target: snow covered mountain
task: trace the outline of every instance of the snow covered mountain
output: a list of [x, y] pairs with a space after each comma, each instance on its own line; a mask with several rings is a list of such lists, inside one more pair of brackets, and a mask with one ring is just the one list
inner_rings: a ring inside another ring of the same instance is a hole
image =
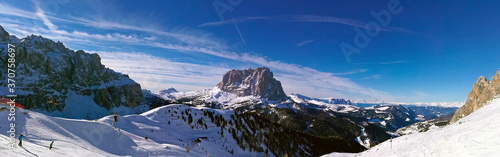
[[[225, 75], [221, 82], [215, 88], [189, 92], [161, 92], [157, 95], [153, 94], [147, 94], [146, 100], [156, 103], [150, 106], [158, 106], [179, 103], [192, 106], [231, 110], [243, 113], [255, 113], [274, 123], [286, 126], [288, 128], [326, 139], [342, 139], [351, 143], [355, 142], [357, 144], [346, 144], [352, 146], [357, 145], [361, 145], [367, 148], [389, 139], [394, 136], [393, 132], [400, 128], [414, 123], [418, 121], [430, 119], [441, 116], [445, 113], [450, 114], [456, 111], [456, 107], [449, 110], [442, 110], [442, 107], [415, 106], [406, 107], [398, 104], [379, 102], [383, 104], [373, 104], [367, 107], [354, 106], [358, 103], [365, 103], [368, 101], [355, 101], [355, 104], [349, 100], [338, 98], [313, 98], [298, 94], [292, 94], [281, 100], [277, 101], [269, 100], [268, 98], [258, 94], [248, 94], [238, 95], [238, 90], [232, 87], [239, 86], [248, 87], [254, 89], [258, 87], [247, 82], [260, 82], [247, 80], [276, 80], [268, 78], [273, 76], [271, 74], [266, 75], [259, 74], [270, 69], [267, 68], [259, 68], [240, 71], [232, 70]], [[224, 88], [220, 89], [220, 84], [226, 84], [230, 89]], [[242, 78], [247, 81], [241, 85]], [[166, 91], [175, 91], [173, 88]], [[254, 75], [255, 72], [260, 75]], [[281, 91], [281, 87], [277, 87]]]
[[382, 143], [364, 152], [356, 154], [334, 153], [324, 156], [330, 157], [341, 156], [343, 157], [348, 156], [398, 156], [420, 156], [424, 157], [431, 156], [500, 156], [498, 149], [500, 142], [500, 122], [500, 114], [497, 113], [500, 109], [500, 99], [494, 99], [489, 102], [474, 112], [456, 122], [441, 128], [437, 127], [432, 127], [426, 132], [416, 133], [393, 139]]
[[[23, 141], [24, 148], [19, 147], [9, 148], [9, 134], [7, 134], [10, 123], [3, 121], [0, 125], [2, 132], [0, 138], [5, 139], [0, 141], [0, 151], [3, 155], [10, 156], [160, 156], [205, 156], [209, 155], [216, 156], [230, 156], [231, 152], [235, 155], [251, 156], [253, 153], [240, 149], [232, 138], [223, 138], [217, 133], [221, 129], [216, 127], [214, 123], [206, 122], [207, 118], [203, 116], [203, 112], [199, 110], [192, 111], [193, 119], [197, 120], [203, 117], [204, 124], [209, 127], [193, 129], [195, 125], [191, 125], [179, 118], [185, 109], [190, 108], [183, 105], [171, 105], [169, 106], [155, 109], [139, 115], [118, 116], [118, 120], [116, 123], [112, 122], [114, 116], [109, 116], [96, 120], [78, 120], [52, 117], [33, 111], [18, 109], [15, 111], [16, 117], [16, 136], [23, 132], [26, 136]], [[4, 106], [0, 110], [0, 118], [7, 120], [10, 112]], [[55, 141], [53, 150], [49, 150], [48, 146], [51, 141]], [[185, 150], [189, 144], [189, 153]], [[201, 137], [201, 142], [194, 141]], [[224, 116], [229, 115], [221, 111]]]
[[161, 95], [165, 95], [173, 93], [177, 93], [178, 91], [174, 88], [170, 88], [163, 90], [159, 91], [160, 96]]
[[[80, 120], [52, 117], [33, 111], [18, 109], [12, 112], [16, 115], [14, 137], [22, 133], [27, 136], [23, 139], [23, 147], [10, 148], [11, 144], [17, 145], [17, 141], [9, 142], [11, 138], [8, 131], [10, 123], [6, 121], [11, 113], [8, 106], [0, 106], [0, 118], [5, 120], [0, 124], [0, 138], [5, 139], [0, 141], [0, 153], [10, 156], [139, 156], [270, 156], [282, 156], [286, 154], [293, 156], [317, 156], [334, 151], [358, 152], [364, 149], [360, 146], [356, 147], [346, 147], [357, 143], [347, 143], [343, 140], [327, 139], [320, 138], [292, 130], [279, 124], [273, 123], [252, 113], [239, 113], [228, 110], [222, 110], [199, 107], [194, 108], [186, 105], [177, 104], [159, 107], [144, 113], [121, 116], [117, 115], [115, 120], [114, 115], [107, 116], [97, 120]], [[49, 150], [48, 146], [51, 141], [55, 141], [53, 150]], [[325, 147], [321, 144], [327, 144], [331, 147]]]
[[395, 133], [402, 136], [405, 135], [407, 135], [415, 133], [428, 131], [431, 128], [437, 128], [445, 126], [449, 124], [453, 115], [454, 114], [450, 114], [445, 116], [429, 120], [417, 122], [418, 123], [411, 124], [405, 127], [399, 128]]
[[492, 81], [487, 81], [483, 75], [474, 84], [471, 91], [468, 96], [465, 104], [453, 114], [438, 118], [413, 124], [398, 130], [397, 133], [401, 135], [406, 135], [393, 139], [395, 140], [386, 141], [366, 151], [356, 154], [332, 153], [324, 156], [499, 156], [498, 149], [500, 133], [499, 126], [500, 114], [497, 113], [500, 108], [500, 95], [498, 91], [500, 70], [493, 76]]
[[[65, 145], [54, 149], [56, 156], [127, 156], [205, 156], [209, 154], [213, 156], [282, 156], [286, 154], [293, 156], [317, 156], [332, 152], [359, 152], [389, 139], [394, 136], [391, 132], [420, 120], [425, 120], [429, 115], [440, 116], [443, 112], [439, 111], [421, 114], [410, 108], [397, 104], [384, 102], [348, 100], [340, 98], [313, 98], [298, 94], [285, 95], [280, 82], [274, 78], [270, 69], [265, 67], [252, 69], [228, 71], [214, 88], [189, 92], [179, 92], [173, 88], [161, 91], [157, 94], [141, 89], [140, 85], [124, 75], [107, 68], [100, 63], [100, 57], [96, 54], [70, 50], [61, 43], [33, 35], [22, 39], [10, 35], [1, 28], [0, 37], [3, 46], [0, 55], [7, 56], [7, 44], [13, 44], [16, 48], [16, 87], [17, 101], [25, 106], [27, 110], [19, 109], [16, 113], [16, 131], [27, 133], [25, 149], [14, 149], [15, 153], [27, 155], [55, 156], [46, 150], [44, 144], [53, 140]], [[0, 82], [0, 96], [9, 95], [6, 82]], [[6, 79], [7, 69], [0, 69], [0, 79]], [[1, 108], [0, 115], [7, 119], [8, 112], [7, 108]], [[0, 123], [1, 129], [9, 129], [8, 123]], [[118, 113], [117, 122], [113, 122], [114, 118], [113, 113]], [[5, 130], [0, 136], [8, 140]], [[88, 119], [98, 120], [73, 120], [64, 118]], [[7, 64], [6, 59], [0, 57], [2, 64]], [[358, 105], [371, 103], [370, 107]]]
[[[18, 95], [17, 102], [23, 105], [27, 109], [39, 111], [48, 114], [61, 117], [93, 119], [105, 116], [113, 112], [127, 113], [130, 112], [134, 113], [136, 109], [131, 109], [141, 105], [144, 99], [141, 90], [141, 86], [126, 75], [121, 74], [107, 68], [101, 64], [99, 55], [86, 53], [83, 51], [74, 51], [67, 48], [61, 42], [57, 42], [38, 36], [33, 35], [20, 39], [10, 35], [0, 25], [0, 56], [5, 56], [0, 58], [0, 62], [6, 67], [8, 62], [8, 44], [14, 45], [15, 55], [15, 67], [12, 67], [15, 72], [15, 93], [8, 93], [7, 81], [0, 82], [0, 96], [4, 96], [10, 94], [14, 94]], [[8, 68], [0, 68], [0, 80], [7, 80]]]

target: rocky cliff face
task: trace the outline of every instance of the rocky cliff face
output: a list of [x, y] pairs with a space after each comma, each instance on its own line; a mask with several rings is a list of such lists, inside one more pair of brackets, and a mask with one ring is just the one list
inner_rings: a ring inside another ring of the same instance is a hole
[[217, 84], [217, 88], [221, 89], [223, 91], [234, 94], [238, 96], [248, 96], [252, 95], [255, 96], [259, 96], [263, 98], [267, 98], [269, 100], [279, 100], [281, 101], [286, 99], [286, 95], [283, 90], [280, 82], [274, 78], [272, 73], [269, 68], [263, 67], [258, 68], [243, 70], [233, 70], [229, 71], [223, 76], [223, 80]]
[[479, 77], [479, 78], [474, 84], [471, 91], [468, 95], [467, 99], [464, 105], [457, 110], [453, 116], [451, 123], [458, 121], [459, 119], [464, 117], [470, 114], [483, 106], [487, 101], [491, 100], [500, 93], [500, 68], [494, 76], [493, 76], [491, 81], [487, 80], [484, 76]]
[[[57, 42], [38, 36], [32, 35], [27, 37], [22, 40], [10, 35], [0, 27], [0, 44], [1, 45], [0, 59], [1, 57], [0, 80], [7, 80], [7, 43], [15, 45], [16, 54], [15, 58], [16, 84], [16, 94], [19, 95], [17, 102], [22, 104], [28, 109], [35, 109], [50, 112], [61, 111], [70, 103], [80, 103], [75, 101], [69, 102], [65, 100], [72, 96], [84, 96], [91, 97], [96, 104], [108, 110], [114, 107], [124, 106], [127, 107], [135, 107], [144, 101], [140, 85], [133, 81], [126, 75], [121, 74], [109, 69], [102, 65], [99, 55], [95, 54], [90, 54], [80, 50], [76, 52], [65, 47], [62, 42]], [[0, 87], [3, 88], [0, 95], [8, 95], [7, 89], [7, 81], [0, 81]], [[46, 100], [50, 98], [54, 100], [51, 102]], [[57, 100], [60, 104], [55, 104]]]

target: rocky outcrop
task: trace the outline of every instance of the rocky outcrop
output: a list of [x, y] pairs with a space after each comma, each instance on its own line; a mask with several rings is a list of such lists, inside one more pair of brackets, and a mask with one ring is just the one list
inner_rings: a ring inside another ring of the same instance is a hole
[[471, 91], [468, 95], [467, 99], [464, 105], [457, 110], [453, 116], [451, 123], [458, 121], [459, 119], [464, 117], [470, 114], [483, 106], [487, 101], [491, 100], [500, 93], [500, 68], [494, 76], [493, 76], [491, 81], [487, 80], [484, 76], [479, 77], [479, 78], [474, 84]]
[[[20, 40], [13, 36], [9, 36], [0, 25], [0, 38], [3, 49], [0, 53], [1, 58], [0, 62], [2, 67], [7, 67], [7, 43], [15, 45], [16, 54], [15, 58], [16, 84], [16, 94], [19, 95], [17, 102], [22, 104], [28, 109], [35, 109], [49, 112], [62, 111], [66, 105], [68, 97], [75, 95], [91, 97], [96, 104], [108, 110], [117, 106], [135, 107], [144, 101], [141, 90], [141, 86], [132, 80], [126, 75], [119, 73], [107, 68], [101, 64], [101, 59], [98, 54], [90, 54], [80, 50], [76, 52], [65, 47], [62, 42], [57, 42], [38, 36], [32, 35]], [[6, 80], [7, 68], [0, 68], [0, 80]], [[0, 81], [0, 87], [7, 87], [6, 81]], [[7, 91], [1, 91], [0, 95], [8, 95]], [[53, 98], [52, 102], [46, 100]], [[59, 103], [55, 104], [57, 100]]]
[[225, 73], [221, 82], [217, 84], [217, 88], [221, 89], [223, 91], [234, 94], [238, 96], [259, 96], [263, 98], [267, 98], [269, 100], [277, 100], [281, 101], [286, 99], [287, 97], [283, 90], [280, 82], [274, 78], [273, 79], [273, 74], [269, 68], [263, 67], [258, 68], [243, 70], [231, 70]]

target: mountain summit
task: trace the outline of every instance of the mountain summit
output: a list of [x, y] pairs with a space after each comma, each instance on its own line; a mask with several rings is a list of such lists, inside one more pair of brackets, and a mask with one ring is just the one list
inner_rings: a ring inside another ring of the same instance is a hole
[[280, 81], [273, 78], [273, 74], [269, 68], [265, 67], [260, 67], [260, 68], [241, 70], [231, 70], [225, 73], [222, 80], [216, 87], [226, 92], [234, 94], [238, 96], [259, 96], [263, 98], [267, 98], [269, 100], [285, 100], [287, 97], [282, 88]]

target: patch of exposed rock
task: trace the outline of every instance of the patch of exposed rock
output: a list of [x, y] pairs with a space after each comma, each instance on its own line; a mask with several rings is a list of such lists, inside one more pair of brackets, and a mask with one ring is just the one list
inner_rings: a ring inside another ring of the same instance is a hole
[[285, 93], [282, 88], [280, 81], [276, 80], [273, 76], [273, 74], [269, 68], [265, 67], [260, 67], [260, 68], [241, 70], [231, 70], [225, 73], [221, 82], [217, 84], [217, 88], [221, 89], [223, 91], [234, 94], [238, 96], [259, 96], [263, 98], [267, 98], [269, 100], [277, 100], [281, 101], [286, 99], [287, 97]]

